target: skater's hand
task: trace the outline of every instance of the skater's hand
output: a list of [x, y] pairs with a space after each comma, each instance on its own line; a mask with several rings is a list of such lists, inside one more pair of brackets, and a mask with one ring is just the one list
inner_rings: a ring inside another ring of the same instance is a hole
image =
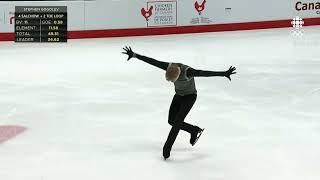
[[225, 77], [226, 77], [231, 81], [230, 75], [235, 74], [237, 73], [233, 71], [237, 70], [236, 69], [235, 67], [231, 66], [230, 65], [229, 71], [228, 69], [225, 73]]
[[134, 58], [134, 53], [129, 45], [129, 47], [126, 46], [126, 47], [122, 49], [126, 52], [121, 52], [124, 54], [128, 55], [128, 57], [127, 61], [129, 61], [133, 56]]

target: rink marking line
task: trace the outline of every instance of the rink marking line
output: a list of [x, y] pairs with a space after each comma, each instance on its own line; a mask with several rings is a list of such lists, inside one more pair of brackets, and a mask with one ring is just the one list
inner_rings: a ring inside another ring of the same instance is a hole
[[314, 94], [320, 92], [320, 88], [318, 88], [313, 90], [312, 89], [311, 94]]
[[11, 139], [24, 132], [27, 128], [22, 126], [12, 125], [6, 125], [4, 126], [0, 126], [0, 144], [1, 144]]
[[17, 112], [17, 109], [15, 108], [11, 108], [10, 111], [3, 117], [7, 118], [11, 116]]

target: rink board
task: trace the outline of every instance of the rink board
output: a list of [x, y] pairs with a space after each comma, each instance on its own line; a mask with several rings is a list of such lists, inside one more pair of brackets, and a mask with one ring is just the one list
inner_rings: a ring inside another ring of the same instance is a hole
[[[258, 0], [253, 2], [251, 1], [214, 1], [192, 0], [178, 1], [174, 0], [164, 1], [157, 1], [147, 0], [135, 2], [126, 0], [122, 1], [106, 1], [98, 0], [94, 1], [86, 1], [26, 2], [0, 2], [0, 41], [13, 40], [14, 24], [14, 10], [15, 6], [44, 6], [68, 6], [68, 22], [69, 38], [115, 37], [143, 35], [156, 35], [186, 33], [209, 32], [221, 31], [242, 30], [291, 27], [291, 21], [294, 17], [299, 16], [305, 20], [305, 25], [320, 25], [320, 6], [317, 1], [304, 2], [287, 0], [282, 1], [272, 0], [268, 1]], [[309, 5], [313, 3], [313, 6]]]

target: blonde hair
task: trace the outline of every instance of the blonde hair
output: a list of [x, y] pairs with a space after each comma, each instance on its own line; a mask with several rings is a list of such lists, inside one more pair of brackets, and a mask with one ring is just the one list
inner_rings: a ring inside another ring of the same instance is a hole
[[169, 64], [168, 68], [167, 68], [165, 76], [166, 76], [166, 80], [173, 82], [174, 82], [178, 79], [181, 72], [180, 67], [176, 64], [171, 64], [173, 63]]

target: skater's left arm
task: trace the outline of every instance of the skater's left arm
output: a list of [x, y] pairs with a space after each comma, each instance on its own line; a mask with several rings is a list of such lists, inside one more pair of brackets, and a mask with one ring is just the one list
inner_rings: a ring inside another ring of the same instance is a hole
[[233, 71], [237, 70], [236, 69], [236, 68], [232, 66], [226, 71], [211, 71], [199, 70], [191, 68], [188, 68], [187, 72], [187, 76], [190, 77], [204, 77], [219, 76], [226, 77], [231, 81], [230, 75], [231, 77], [231, 75], [237, 73]]

